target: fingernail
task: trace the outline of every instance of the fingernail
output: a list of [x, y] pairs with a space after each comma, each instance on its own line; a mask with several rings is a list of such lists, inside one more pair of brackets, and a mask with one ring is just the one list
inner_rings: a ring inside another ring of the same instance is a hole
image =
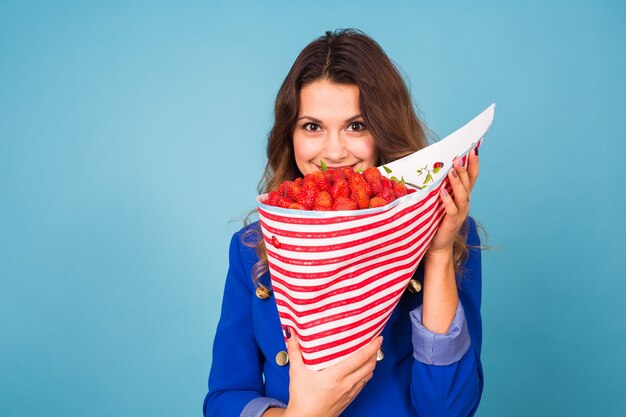
[[286, 326], [284, 328], [284, 333], [286, 338], [289, 339], [290, 339], [291, 335], [291, 332], [290, 327]]
[[457, 172], [453, 169], [452, 168], [451, 172], [453, 176], [453, 177], [458, 178], [458, 176]]
[[460, 160], [459, 167], [464, 167], [465, 163], [464, 165], [464, 158], [461, 158]]
[[447, 191], [443, 186], [441, 189], [441, 194], [445, 196], [449, 196], [449, 195]]
[[475, 147], [474, 150], [475, 155], [478, 156], [479, 152], [479, 151], [478, 147]]

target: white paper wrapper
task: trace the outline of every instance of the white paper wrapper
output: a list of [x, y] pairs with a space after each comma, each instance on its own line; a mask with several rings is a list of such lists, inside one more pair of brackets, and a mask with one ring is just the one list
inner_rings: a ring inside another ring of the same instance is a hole
[[[319, 370], [332, 365], [366, 344], [380, 334], [423, 256], [445, 213], [438, 193], [443, 186], [452, 194], [451, 188], [446, 178], [454, 158], [467, 156], [473, 148], [479, 146], [492, 121], [494, 104], [465, 126], [439, 142], [411, 155], [386, 165], [393, 172], [389, 174], [381, 167], [383, 175], [392, 175], [425, 188], [397, 200], [384, 207], [352, 211], [311, 211], [284, 209], [263, 204], [266, 194], [257, 198], [261, 226], [266, 245], [272, 287], [282, 325], [294, 328], [300, 342], [304, 362], [310, 369]], [[436, 171], [432, 165], [437, 162], [443, 163], [443, 167]]]

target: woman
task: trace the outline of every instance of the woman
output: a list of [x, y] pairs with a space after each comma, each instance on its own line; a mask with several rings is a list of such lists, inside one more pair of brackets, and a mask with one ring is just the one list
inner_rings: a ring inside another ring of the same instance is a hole
[[[470, 194], [478, 175], [478, 150], [470, 154], [466, 167], [459, 158], [449, 175], [454, 197], [448, 195], [443, 187], [440, 196], [447, 212], [415, 275], [424, 291], [404, 293], [380, 336], [341, 362], [321, 371], [312, 371], [303, 365], [295, 329], [281, 328], [268, 274], [264, 245], [256, 222], [234, 234], [230, 248], [230, 266], [226, 282], [222, 311], [215, 338], [208, 393], [204, 405], [204, 416], [288, 416], [430, 416], [437, 415], [472, 416], [479, 404], [483, 384], [480, 358], [481, 338], [481, 271], [479, 241], [474, 220], [468, 218]], [[269, 136], [267, 149], [268, 163], [258, 191], [265, 192], [274, 189], [281, 183], [320, 170], [320, 159], [330, 168], [349, 167], [359, 170], [389, 162], [427, 146], [424, 128], [415, 114], [407, 88], [397, 70], [377, 43], [360, 31], [341, 30], [316, 39], [300, 53], [278, 92], [275, 108], [275, 122]]]

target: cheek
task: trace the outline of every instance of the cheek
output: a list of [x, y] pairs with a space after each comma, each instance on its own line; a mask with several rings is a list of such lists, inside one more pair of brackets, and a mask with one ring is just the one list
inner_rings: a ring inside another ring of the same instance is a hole
[[353, 155], [360, 159], [367, 161], [377, 161], [377, 152], [375, 144], [373, 138], [364, 138], [364, 139], [353, 144], [352, 151]]
[[294, 136], [293, 143], [294, 149], [294, 153], [295, 161], [302, 175], [306, 175], [310, 171], [309, 162], [314, 159], [319, 154], [319, 149], [315, 145], [314, 141], [307, 140]]
[[307, 161], [315, 157], [319, 152], [319, 150], [314, 141], [308, 140], [294, 136], [294, 151], [296, 159]]

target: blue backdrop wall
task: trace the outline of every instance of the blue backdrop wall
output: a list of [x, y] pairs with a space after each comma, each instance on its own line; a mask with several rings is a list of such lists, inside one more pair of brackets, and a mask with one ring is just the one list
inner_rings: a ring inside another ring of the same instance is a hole
[[458, 2], [320, 2], [132, 2], [3, 1], [0, 6], [0, 408], [1, 416], [200, 416], [226, 269], [228, 239], [254, 204], [256, 186], [264, 164], [264, 142], [271, 122], [274, 95], [297, 54], [309, 41], [331, 29], [356, 26], [376, 39], [406, 75], [422, 118], [442, 138], [493, 102], [498, 104], [495, 121], [481, 152], [481, 176], [473, 196], [472, 214], [486, 226], [493, 249], [484, 254], [484, 362], [486, 385], [478, 416], [620, 415], [622, 376], [626, 371], [625, 266], [622, 244], [626, 230], [623, 163], [626, 148], [622, 126], [626, 104], [625, 3], [608, 1]]

